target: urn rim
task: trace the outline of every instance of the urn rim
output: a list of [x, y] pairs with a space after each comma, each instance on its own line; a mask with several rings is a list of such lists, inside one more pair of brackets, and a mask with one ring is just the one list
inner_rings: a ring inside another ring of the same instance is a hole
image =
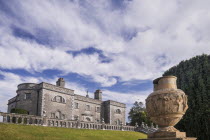
[[157, 78], [154, 80], [153, 79], [153, 84], [158, 84], [158, 82], [160, 79], [167, 78], [173, 78], [177, 79], [177, 77], [172, 75], [168, 75], [170, 76], [164, 76]]

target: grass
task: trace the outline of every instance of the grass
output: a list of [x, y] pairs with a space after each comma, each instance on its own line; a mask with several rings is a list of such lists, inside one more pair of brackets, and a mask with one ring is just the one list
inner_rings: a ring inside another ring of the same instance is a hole
[[26, 125], [8, 124], [0, 123], [0, 140], [137, 140], [141, 138], [146, 138], [146, 135], [138, 132], [120, 131], [99, 130], [78, 129], [61, 128], [53, 127], [32, 126]]

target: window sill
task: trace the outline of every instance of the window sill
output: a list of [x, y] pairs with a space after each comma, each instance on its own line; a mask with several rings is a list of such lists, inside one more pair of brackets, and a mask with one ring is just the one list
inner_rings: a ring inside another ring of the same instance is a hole
[[56, 103], [67, 104], [65, 102], [61, 102], [51, 101]]

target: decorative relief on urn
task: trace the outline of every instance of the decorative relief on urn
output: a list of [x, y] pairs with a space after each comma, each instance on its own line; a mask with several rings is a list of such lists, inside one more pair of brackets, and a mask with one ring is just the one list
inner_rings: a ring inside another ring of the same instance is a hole
[[148, 135], [148, 139], [140, 139], [143, 140], [196, 140], [196, 138], [188, 137], [186, 137], [186, 133], [185, 132], [181, 132], [173, 127], [180, 121], [180, 120], [183, 116], [188, 108], [187, 101], [187, 96], [182, 90], [178, 89], [177, 88], [176, 82], [177, 78], [174, 76], [164, 76], [159, 78], [158, 78], [153, 81], [154, 87], [154, 91], [150, 94], [146, 100], [146, 108], [148, 116], [154, 123], [159, 126], [159, 128], [156, 132], [150, 133]]
[[[157, 124], [158, 124], [159, 128], [157, 132], [156, 131], [153, 135], [149, 135], [149, 137], [168, 137], [169, 133], [167, 132], [179, 132], [178, 130], [174, 128], [174, 124], [175, 126], [180, 120], [183, 116], [188, 108], [187, 101], [187, 96], [182, 90], [178, 89], [177, 88], [176, 82], [177, 78], [174, 76], [164, 76], [153, 81], [154, 87], [154, 92], [151, 93], [146, 100], [146, 107], [148, 115], [153, 122]], [[180, 132], [181, 136], [184, 137], [186, 136], [184, 132]]]

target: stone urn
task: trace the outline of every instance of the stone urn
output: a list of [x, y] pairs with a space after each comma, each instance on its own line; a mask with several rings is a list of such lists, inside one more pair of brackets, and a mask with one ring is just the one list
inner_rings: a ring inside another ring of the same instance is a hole
[[178, 123], [185, 113], [188, 108], [187, 101], [187, 96], [182, 90], [178, 89], [177, 88], [176, 82], [177, 78], [174, 76], [165, 76], [158, 78], [153, 81], [154, 87], [154, 91], [150, 94], [146, 100], [146, 108], [148, 115], [153, 122], [157, 124], [158, 124], [159, 128], [155, 133], [148, 134], [148, 138], [182, 138], [186, 137], [186, 136], [185, 132], [181, 132], [177, 130], [177, 129], [173, 127]]

